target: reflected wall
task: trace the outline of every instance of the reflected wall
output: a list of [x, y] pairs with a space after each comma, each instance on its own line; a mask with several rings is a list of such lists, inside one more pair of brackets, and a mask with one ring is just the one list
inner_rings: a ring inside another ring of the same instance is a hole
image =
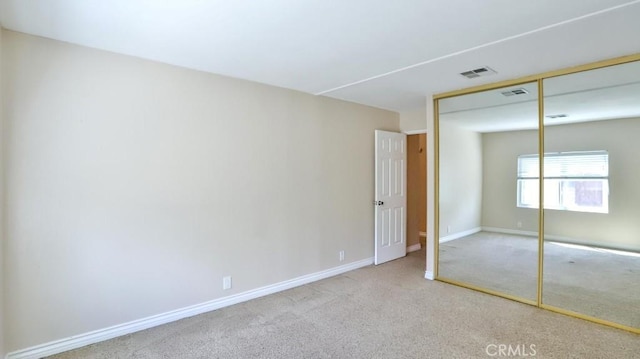
[[640, 110], [637, 105], [640, 100], [640, 63], [634, 62], [544, 80], [545, 96], [545, 158], [544, 162], [545, 182], [545, 209], [543, 303], [560, 308], [640, 329], [640, 205]]
[[527, 83], [441, 100], [439, 104], [439, 160], [440, 165], [439, 180], [439, 229], [439, 277], [534, 302], [537, 296], [537, 282], [538, 244], [536, 235], [515, 236], [512, 231], [517, 228], [537, 228], [536, 210], [527, 208], [523, 210], [516, 207], [517, 168], [514, 153], [508, 150], [512, 145], [525, 152], [538, 153], [538, 92], [536, 83]]

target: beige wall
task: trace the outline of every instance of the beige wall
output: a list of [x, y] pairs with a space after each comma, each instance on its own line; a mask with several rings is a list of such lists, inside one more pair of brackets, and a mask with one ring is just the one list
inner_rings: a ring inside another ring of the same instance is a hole
[[[487, 133], [482, 134], [483, 144], [483, 193], [482, 216], [482, 226], [527, 231], [538, 231], [538, 211], [534, 209], [516, 207], [517, 184], [516, 180], [517, 166], [517, 156], [524, 154], [533, 154], [538, 153], [538, 131], [532, 130], [530, 131], [518, 131]], [[521, 227], [516, 226], [521, 222]]]
[[426, 131], [427, 125], [426, 106], [410, 111], [404, 111], [399, 114], [400, 122], [400, 130], [404, 132], [419, 131]]
[[[560, 237], [569, 241], [640, 251], [640, 190], [638, 186], [640, 182], [640, 144], [637, 140], [637, 135], [640, 131], [640, 118], [593, 122], [549, 127], [545, 128], [545, 152], [552, 152], [595, 150], [605, 150], [609, 152], [610, 187], [609, 214], [590, 213], [550, 210], [545, 211], [545, 234]], [[537, 153], [537, 131], [516, 131], [510, 132], [485, 134], [483, 139], [485, 152], [484, 159], [485, 181], [483, 215], [483, 226], [516, 229], [517, 221], [522, 221], [524, 226], [520, 230], [537, 231], [537, 210], [533, 209], [516, 208], [516, 161], [518, 154]]]
[[[6, 105], [7, 157], [6, 167], [7, 229], [5, 295], [9, 330], [6, 349], [11, 351], [188, 306], [371, 257], [373, 253], [374, 129], [399, 131], [399, 118], [395, 113], [335, 100], [184, 69], [11, 32], [4, 32], [3, 67]], [[221, 291], [221, 278], [226, 275], [233, 276], [233, 290]], [[346, 262], [339, 263], [338, 251], [345, 250]]]
[[440, 144], [439, 152], [440, 160], [439, 182], [440, 238], [475, 229], [480, 227], [481, 223], [482, 191], [482, 139], [481, 134], [465, 130], [442, 121], [439, 126]]
[[4, 288], [4, 279], [6, 271], [4, 267], [5, 224], [4, 217], [4, 208], [5, 204], [4, 195], [4, 180], [5, 176], [4, 169], [4, 147], [6, 142], [4, 136], [4, 117], [3, 104], [4, 100], [3, 91], [2, 70], [3, 36], [3, 32], [0, 27], [0, 357], [4, 357], [6, 353], [5, 348], [5, 322], [4, 297], [6, 292]]
[[427, 187], [427, 206], [426, 210], [427, 214], [426, 228], [427, 233], [426, 244], [426, 259], [425, 278], [433, 280], [435, 276], [436, 246], [435, 229], [435, 182], [435, 161], [436, 156], [435, 145], [435, 127], [434, 104], [433, 95], [427, 95], [425, 99], [425, 110], [427, 122], [427, 134], [426, 139], [427, 147], [427, 165], [426, 169]]

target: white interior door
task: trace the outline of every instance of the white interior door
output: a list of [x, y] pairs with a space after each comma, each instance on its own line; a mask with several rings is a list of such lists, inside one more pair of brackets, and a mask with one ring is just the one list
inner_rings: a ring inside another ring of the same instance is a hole
[[375, 186], [376, 190], [375, 203], [375, 265], [406, 256], [406, 143], [406, 134], [376, 130], [375, 135]]

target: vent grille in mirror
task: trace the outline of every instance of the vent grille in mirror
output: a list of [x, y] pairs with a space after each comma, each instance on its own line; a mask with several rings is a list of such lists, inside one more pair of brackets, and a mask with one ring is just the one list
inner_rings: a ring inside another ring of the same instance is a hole
[[544, 116], [550, 119], [563, 118], [568, 117], [568, 115], [566, 114], [555, 114], [553, 115], [548, 115]]
[[512, 89], [514, 90], [505, 91], [501, 92], [501, 94], [508, 97], [511, 96], [528, 94], [529, 93], [526, 89], [522, 88]]

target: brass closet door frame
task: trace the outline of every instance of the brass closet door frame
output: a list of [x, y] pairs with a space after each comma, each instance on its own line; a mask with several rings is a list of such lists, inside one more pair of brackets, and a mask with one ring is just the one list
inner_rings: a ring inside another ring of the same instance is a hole
[[[538, 237], [537, 300], [532, 300], [451, 279], [439, 276], [440, 206], [440, 137], [439, 114], [439, 100], [505, 87], [514, 86], [535, 82], [538, 87], [538, 154], [540, 159], [544, 159], [544, 129], [544, 90], [543, 81], [550, 78], [602, 68], [633, 62], [640, 61], [640, 53], [630, 55], [567, 68], [500, 82], [437, 94], [433, 96], [434, 142], [434, 247], [435, 254], [434, 269], [435, 279], [439, 281], [520, 302], [562, 314], [582, 319], [635, 333], [640, 335], [640, 328], [633, 327], [553, 306], [543, 303], [544, 234], [544, 180], [539, 180]], [[539, 179], [544, 178], [544, 160], [539, 160]]]

